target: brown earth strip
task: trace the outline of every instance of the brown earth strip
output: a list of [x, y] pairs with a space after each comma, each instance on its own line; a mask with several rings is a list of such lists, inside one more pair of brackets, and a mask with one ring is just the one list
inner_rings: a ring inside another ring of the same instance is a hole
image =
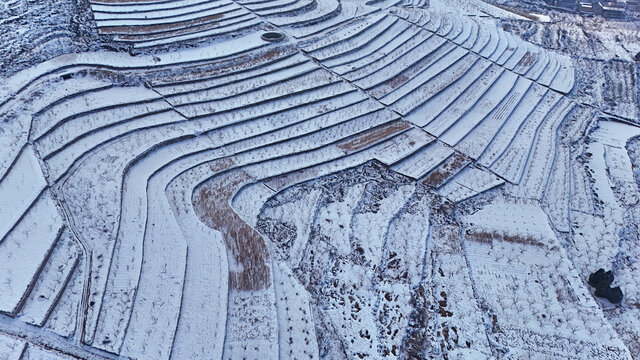
[[490, 244], [494, 240], [504, 241], [507, 242], [527, 245], [531, 245], [540, 247], [544, 247], [544, 245], [541, 241], [530, 236], [515, 235], [511, 235], [500, 233], [493, 231], [490, 232], [486, 231], [477, 231], [467, 230], [466, 233], [465, 239], [477, 242]]
[[216, 21], [206, 23], [191, 27], [172, 30], [166, 32], [156, 33], [144, 33], [135, 35], [131, 34], [123, 35], [119, 35], [116, 40], [141, 41], [151, 40], [193, 33], [210, 29], [216, 27], [220, 23]]
[[221, 74], [226, 74], [251, 68], [256, 65], [264, 63], [279, 57], [284, 57], [289, 55], [297, 50], [292, 47], [278, 47], [269, 50], [236, 57], [232, 59], [217, 60], [213, 62], [191, 66], [184, 66], [180, 68], [180, 72], [177, 73], [165, 70], [154, 71], [147, 73], [152, 80], [150, 81], [153, 86], [161, 86], [165, 84], [174, 85], [178, 82], [217, 76]]
[[[270, 283], [269, 253], [264, 240], [261, 235], [241, 218], [230, 205], [230, 201], [236, 190], [253, 178], [243, 170], [232, 170], [232, 171], [213, 177], [197, 190], [193, 198], [194, 209], [202, 221], [208, 226], [222, 233], [230, 259], [229, 280], [230, 288], [238, 290], [258, 290], [268, 287]], [[216, 172], [224, 168], [230, 167], [233, 163], [229, 158], [211, 163], [212, 171]]]
[[460, 154], [458, 153], [454, 153], [442, 164], [428, 174], [422, 182], [423, 184], [432, 186], [436, 188], [440, 187], [444, 183], [463, 168], [468, 165], [470, 161]]
[[356, 135], [352, 138], [344, 142], [338, 144], [339, 148], [346, 151], [354, 151], [365, 147], [391, 135], [397, 133], [410, 127], [409, 123], [402, 120], [396, 120], [389, 123], [367, 130]]
[[525, 54], [520, 60], [515, 67], [516, 68], [527, 68], [534, 64], [537, 58], [538, 54], [530, 52], [526, 52]]
[[[110, 26], [99, 27], [99, 31], [104, 34], [122, 33], [137, 34], [143, 34], [149, 32], [163, 30], [172, 30], [216, 20], [222, 18], [224, 14], [216, 14], [208, 16], [172, 23], [161, 24], [143, 25]], [[215, 25], [218, 23], [215, 22], [208, 25]]]

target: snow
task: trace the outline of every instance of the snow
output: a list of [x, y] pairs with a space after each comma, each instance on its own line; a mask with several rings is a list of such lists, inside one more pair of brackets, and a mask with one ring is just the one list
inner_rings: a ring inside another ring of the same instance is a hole
[[[86, 114], [92, 114], [101, 109], [108, 108], [128, 103], [132, 98], [142, 103], [152, 100], [156, 100], [161, 97], [154, 92], [147, 89], [136, 87], [112, 87], [107, 89], [88, 92], [74, 97], [47, 109], [37, 117], [32, 130], [33, 138], [39, 138], [50, 131], [55, 126], [68, 121], [79, 115]], [[91, 124], [90, 128], [96, 127], [96, 125]]]
[[[369, 46], [373, 45], [381, 47], [376, 48], [372, 51], [365, 54], [355, 53], [362, 57], [352, 59], [353, 56], [344, 56], [333, 61], [329, 61], [324, 64], [330, 67], [338, 74], [346, 76], [351, 76], [350, 74], [358, 69], [362, 69], [364, 66], [373, 64], [382, 58], [389, 55], [392, 51], [402, 46], [410, 45], [426, 39], [433, 35], [423, 32], [418, 28], [414, 26], [410, 26], [403, 31], [398, 32], [394, 31], [388, 31], [371, 42], [364, 48], [360, 51], [370, 51]], [[380, 46], [379, 43], [384, 44]]]
[[84, 285], [86, 264], [86, 257], [82, 257], [79, 262], [76, 270], [70, 278], [59, 299], [49, 315], [43, 328], [50, 331], [65, 337], [72, 337], [76, 331], [77, 325], [77, 315], [81, 308], [81, 301], [84, 289]]
[[266, 42], [260, 38], [260, 34], [249, 34], [235, 40], [212, 45], [165, 54], [160, 56], [142, 55], [132, 57], [121, 53], [109, 52], [98, 52], [70, 54], [60, 56], [22, 71], [9, 78], [0, 89], [0, 98], [9, 98], [9, 94], [16, 93], [20, 91], [35, 79], [39, 78], [50, 72], [54, 71], [62, 66], [81, 66], [110, 67], [124, 69], [140, 69], [173, 65], [194, 62], [202, 62], [222, 58], [252, 50], [265, 46]]
[[62, 354], [54, 352], [38, 346], [32, 345], [28, 345], [23, 355], [22, 359], [31, 360], [72, 360], [73, 358], [69, 356], [66, 356]]
[[66, 228], [61, 237], [57, 242], [49, 258], [33, 288], [24, 306], [18, 314], [18, 318], [28, 323], [41, 326], [45, 323], [70, 280], [79, 263], [79, 250], [69, 230]]
[[[502, 152], [500, 157], [494, 160], [492, 164], [480, 158], [480, 163], [488, 167], [507, 180], [518, 183], [525, 168], [526, 161], [529, 155], [535, 139], [535, 135], [542, 124], [552, 111], [565, 104], [571, 104], [570, 101], [561, 101], [562, 98], [551, 92], [547, 92], [541, 101], [541, 104], [530, 114], [525, 118], [525, 122], [521, 124], [514, 137], [510, 139], [509, 147], [507, 151]], [[548, 138], [541, 138], [541, 141], [552, 141]], [[488, 155], [493, 153], [487, 153]]]
[[[457, 48], [441, 57], [437, 62], [432, 64], [425, 70], [421, 72], [395, 89], [391, 89], [379, 100], [384, 104], [389, 105], [393, 104], [413, 91], [419, 86], [448, 70], [450, 66], [458, 67], [458, 61], [460, 61], [460, 67], [461, 71], [465, 71], [469, 65], [475, 64], [475, 58], [471, 56], [463, 57], [467, 51]], [[393, 107], [398, 108], [404, 115], [412, 108], [404, 109], [401, 104]], [[435, 89], [438, 89], [437, 84]], [[427, 100], [429, 97], [425, 97]]]
[[259, 182], [244, 186], [236, 195], [233, 199], [232, 206], [241, 217], [249, 224], [255, 227], [258, 214], [259, 214], [262, 206], [270, 197], [274, 195], [275, 191], [263, 183]]
[[316, 7], [309, 11], [304, 12], [298, 15], [286, 16], [277, 16], [270, 17], [269, 21], [275, 25], [284, 27], [291, 26], [301, 27], [305, 24], [311, 24], [319, 21], [325, 17], [329, 16], [334, 13], [340, 10], [340, 2], [337, 0], [325, 0], [317, 3]]
[[[247, 15], [237, 21], [230, 23], [225, 26], [216, 27], [210, 30], [199, 31], [184, 35], [176, 36], [176, 35], [163, 38], [157, 40], [141, 41], [135, 43], [134, 48], [146, 48], [165, 45], [172, 45], [172, 44], [200, 38], [210, 38], [220, 36], [237, 31], [241, 31], [247, 28], [251, 28], [260, 25], [260, 20], [253, 18], [249, 15]], [[160, 36], [150, 35], [149, 38], [156, 38]], [[127, 40], [121, 35], [122, 39], [118, 36], [118, 40]]]
[[[196, 12], [198, 16], [206, 15], [203, 10], [215, 9], [229, 6], [230, 2], [214, 3], [191, 1], [176, 1], [169, 4], [153, 4], [148, 8], [144, 8], [145, 5], [137, 4], [132, 6], [127, 4], [103, 5], [98, 5], [92, 4], [96, 20], [100, 22], [104, 22], [109, 19], [134, 19], [140, 21], [132, 23], [134, 25], [144, 24], [146, 20], [150, 19], [171, 18], [175, 21], [178, 16], [188, 12]], [[171, 7], [167, 11], [167, 5]], [[99, 26], [104, 25], [100, 23]]]
[[493, 174], [485, 170], [479, 169], [475, 167], [466, 167], [453, 178], [439, 189], [438, 188], [438, 193], [454, 202], [458, 202], [468, 198], [479, 194], [504, 183], [504, 181]]
[[503, 98], [507, 97], [508, 92], [515, 86], [515, 81], [517, 77], [511, 73], [503, 73], [493, 84], [487, 91], [483, 97], [476, 102], [472, 108], [462, 116], [456, 122], [450, 126], [439, 126], [439, 127], [427, 125], [425, 128], [429, 132], [440, 135], [439, 138], [446, 143], [453, 146], [494, 109]]
[[[190, 8], [188, 12], [197, 11], [197, 15], [191, 14], [180, 15], [175, 11], [162, 11], [155, 13], [146, 12], [142, 18], [139, 14], [137, 19], [135, 14], [126, 14], [125, 17], [117, 16], [96, 16], [96, 23], [98, 27], [134, 26], [153, 24], [164, 24], [184, 21], [199, 17], [205, 17], [226, 12], [224, 7], [231, 7], [233, 6], [229, 3], [220, 6], [199, 8]], [[171, 16], [167, 18], [166, 14], [171, 14]]]
[[[412, 48], [408, 51], [404, 49], [399, 49], [398, 51], [392, 52], [391, 56], [383, 58], [384, 62], [379, 65], [384, 67], [379, 71], [374, 67], [367, 67], [362, 70], [366, 71], [357, 78], [350, 76], [346, 78], [352, 81], [358, 86], [362, 88], [368, 89], [394, 78], [419, 60], [423, 60], [424, 65], [430, 65], [456, 47], [450, 45], [446, 45], [446, 41], [441, 38], [435, 36], [431, 36], [417, 46]], [[458, 53], [459, 57], [464, 54]], [[417, 72], [417, 69], [412, 72]]]
[[555, 230], [566, 233], [570, 232], [569, 210], [571, 198], [570, 190], [571, 182], [571, 170], [569, 166], [571, 153], [569, 147], [565, 145], [556, 146], [556, 151], [554, 155], [553, 164], [544, 193], [544, 203], [548, 212], [550, 221]]
[[[129, 168], [123, 179], [122, 208], [121, 219], [128, 219], [121, 222], [116, 239], [117, 243], [113, 253], [103, 302], [94, 339], [94, 345], [110, 350], [119, 349], [122, 345], [119, 341], [125, 340], [124, 351], [132, 356], [147, 355], [143, 349], [150, 343], [157, 352], [155, 356], [163, 356], [162, 351], [171, 352], [170, 344], [177, 321], [175, 314], [180, 305], [180, 298], [185, 267], [186, 247], [180, 231], [163, 192], [164, 188], [161, 176], [151, 177], [180, 147], [175, 145], [165, 147], [148, 155]], [[126, 326], [128, 336], [144, 331], [138, 328], [146, 329], [155, 328], [155, 332], [145, 331], [144, 336], [138, 335], [135, 345], [128, 345], [123, 335]], [[146, 313], [149, 306], [159, 308], [159, 314], [154, 317], [154, 323], [161, 323], [163, 326], [151, 327]], [[163, 274], [164, 282], [148, 287], [151, 282], [146, 279], [146, 274]], [[144, 253], [155, 255], [150, 259], [143, 262]], [[120, 319], [133, 319], [128, 325]]]
[[[358, 32], [345, 39], [344, 37], [340, 40], [329, 44], [320, 48], [316, 45], [310, 48], [312, 56], [320, 61], [325, 62], [337, 58], [346, 56], [351, 56], [362, 48], [364, 44], [368, 44], [374, 41], [382, 40], [378, 38], [392, 31], [395, 27], [394, 25], [402, 23], [398, 19], [388, 16], [384, 16], [378, 20], [374, 19], [372, 23]], [[399, 33], [402, 29], [398, 29]]]
[[374, 157], [385, 164], [390, 165], [410, 155], [427, 144], [433, 141], [433, 137], [425, 132], [416, 128], [413, 128], [408, 131], [399, 135], [391, 140], [385, 145], [376, 150]]
[[[393, 109], [404, 115], [408, 114], [413, 110], [418, 108], [417, 114], [422, 113], [418, 107], [426, 100], [429, 99], [437, 93], [469, 71], [469, 70], [477, 60], [477, 57], [469, 54], [465, 54], [465, 51], [460, 48], [456, 48], [448, 54], [444, 56], [436, 63], [432, 66], [428, 67], [425, 72], [416, 77], [420, 81], [427, 81], [418, 88], [407, 96], [396, 102], [392, 106]], [[413, 116], [419, 115], [410, 115], [409, 119]]]
[[14, 228], [6, 236], [0, 244], [0, 311], [7, 313], [14, 313], [19, 310], [22, 303], [35, 282], [35, 278], [41, 270], [42, 263], [49, 257], [62, 230], [62, 219], [49, 192], [45, 192], [36, 200], [34, 205]]
[[[178, 0], [170, 3], [158, 2], [152, 2], [148, 5], [144, 4], [136, 3], [131, 4], [127, 3], [116, 3], [114, 4], [104, 3], [100, 1], [91, 1], [91, 9], [97, 14], [104, 12], [124, 13], [133, 12], [137, 10], [142, 10], [145, 12], [159, 11], [155, 9], [177, 9], [186, 8], [194, 6], [200, 6], [204, 3], [210, 2], [210, 0]], [[151, 5], [152, 9], [145, 8], [143, 7]]]
[[[28, 69], [0, 80], [0, 144], [5, 149], [0, 160], [0, 357], [44, 359], [85, 358], [188, 359], [211, 358], [402, 358], [409, 356], [457, 359], [530, 358], [628, 359], [640, 350], [636, 303], [640, 296], [636, 224], [638, 220], [638, 147], [636, 74], [627, 52], [614, 37], [596, 41], [606, 29], [593, 29], [597, 22], [586, 20], [582, 30], [558, 31], [576, 16], [537, 9], [514, 13], [508, 3], [492, 5], [481, 1], [314, 1], [310, 0], [242, 1], [181, 0], [170, 2], [92, 2], [86, 14], [74, 14], [74, 29], [61, 24], [50, 33], [84, 34], [72, 40], [92, 42], [91, 53], [61, 47], [66, 54], [35, 64], [16, 58]], [[595, 298], [585, 279], [598, 267], [613, 270], [625, 296], [621, 307]], [[265, 31], [282, 32], [285, 40], [270, 44], [259, 37]], [[92, 10], [97, 29], [82, 23]], [[588, 61], [583, 58], [585, 40], [591, 41]], [[26, 56], [42, 47], [36, 42], [33, 49], [20, 47]], [[584, 71], [593, 66], [592, 82]], [[566, 51], [573, 40], [576, 52]], [[630, 31], [618, 33], [627, 41]]]
[[547, 69], [547, 67], [552, 58], [549, 53], [545, 52], [539, 52], [537, 56], [536, 61], [525, 73], [525, 77], [526, 76], [533, 80], [538, 80]]
[[552, 21], [550, 16], [542, 14], [532, 13], [529, 14], [534, 17], [535, 17], [537, 21], [544, 23], [547, 23]]
[[521, 185], [518, 190], [521, 196], [538, 199], [542, 198], [543, 192], [543, 188], [548, 182], [548, 178], [552, 163], [555, 145], [552, 140], [554, 137], [561, 122], [565, 120], [576, 104], [569, 101], [562, 101], [560, 105], [552, 110], [539, 128], [529, 157], [527, 167], [521, 180]]
[[7, 175], [0, 181], [0, 218], [4, 219], [0, 225], [0, 242], [5, 240], [7, 235], [37, 200], [44, 189], [47, 185], [41, 170], [40, 165], [31, 146], [26, 146], [22, 151]]
[[[481, 95], [486, 88], [495, 80], [502, 71], [497, 67], [491, 66], [486, 62], [476, 62], [473, 66], [462, 78], [448, 86], [438, 93], [425, 103], [415, 115], [409, 117], [410, 119], [415, 118], [414, 122], [419, 125], [424, 126], [439, 117], [444, 117], [443, 112], [452, 113], [454, 117], [467, 110], [472, 105], [474, 100]], [[454, 103], [457, 99], [461, 99], [458, 103]], [[482, 82], [477, 80], [482, 78]]]
[[430, 0], [430, 7], [435, 10], [442, 12], [459, 13], [469, 16], [489, 16], [501, 18], [525, 20], [526, 18], [511, 12], [502, 9], [480, 0], [473, 0], [462, 3], [450, 0]]
[[446, 328], [451, 337], [455, 336], [452, 329], [456, 329], [455, 339], [442, 338], [445, 349], [438, 349], [439, 344], [431, 344], [431, 352], [438, 353], [443, 350], [447, 353], [459, 351], [464, 354], [469, 348], [473, 349], [470, 353], [471, 357], [484, 358], [490, 357], [491, 349], [487, 338], [483, 314], [473, 289], [474, 286], [468, 270], [467, 260], [459, 239], [460, 228], [449, 225], [441, 225], [432, 227], [429, 239], [429, 258], [430, 262], [427, 268], [432, 275], [431, 283], [422, 284], [432, 295], [435, 308], [437, 305], [437, 314], [432, 321], [434, 326], [441, 332]]
[[[393, 22], [390, 26], [383, 28], [376, 26], [376, 31], [367, 31], [365, 41], [355, 42], [349, 45], [351, 48], [344, 54], [338, 54], [331, 51], [333, 59], [323, 59], [326, 66], [330, 67], [339, 72], [341, 68], [354, 68], [351, 64], [360, 61], [368, 56], [375, 58], [383, 57], [386, 53], [381, 50], [387, 46], [391, 47], [390, 43], [400, 44], [410, 37], [416, 35], [418, 28], [396, 18], [386, 17], [382, 20], [389, 20]], [[335, 45], [341, 45], [339, 50], [343, 50], [341, 43]], [[324, 48], [317, 51], [319, 52], [327, 48]], [[314, 57], [318, 58], [315, 52]], [[400, 39], [396, 39], [399, 35]]]
[[555, 238], [555, 234], [548, 225], [545, 213], [542, 210], [539, 205], [531, 202], [513, 202], [497, 200], [485, 206], [482, 210], [471, 215], [466, 218], [467, 222], [472, 225], [474, 230], [483, 231], [495, 230], [508, 235], [527, 235], [542, 239], [551, 239]]
[[[489, 143], [478, 158], [480, 164], [487, 166], [493, 163], [510, 145], [516, 135], [524, 130], [520, 127], [536, 109], [540, 109], [548, 111], [550, 105], [554, 104], [548, 100], [553, 98], [553, 95], [546, 95], [548, 91], [544, 87], [538, 86], [534, 86], [529, 93], [525, 94], [524, 99], [514, 111], [514, 112], [505, 122], [500, 130]], [[477, 154], [472, 154], [465, 151], [464, 140], [458, 147], [464, 152], [470, 154], [470, 156], [477, 157]]]
[[[466, 218], [467, 225], [465, 247], [476, 290], [486, 306], [495, 314], [493, 324], [496, 342], [508, 348], [529, 349], [537, 344], [545, 346], [536, 350], [541, 353], [558, 356], [572, 356], [576, 354], [598, 354], [615, 358], [630, 358], [628, 351], [617, 338], [592, 298], [580, 296], [585, 292], [583, 284], [566, 258], [566, 254], [558, 243], [542, 209], [536, 203], [507, 201], [499, 199]], [[564, 338], [573, 337], [574, 342], [558, 341], [544, 341], [538, 337], [550, 339]], [[569, 285], [565, 290], [553, 289], [561, 284]], [[573, 296], [580, 297], [580, 301], [570, 301]]]
[[190, 40], [202, 40], [208, 38], [220, 38], [230, 33], [250, 29], [260, 25], [261, 21], [253, 12], [232, 1], [178, 1], [169, 3], [155, 2], [147, 2], [132, 4], [114, 2], [101, 4], [92, 3], [92, 8], [98, 29], [100, 33], [115, 40], [130, 43], [135, 48], [142, 48], [163, 45], [169, 45]]
[[309, 302], [308, 294], [302, 286], [295, 278], [290, 269], [284, 263], [278, 263], [273, 266], [274, 281], [275, 287], [278, 316], [279, 332], [279, 358], [302, 358], [319, 359], [315, 322], [312, 316], [312, 309]]
[[[525, 105], [523, 100], [527, 94], [534, 95], [540, 94], [533, 87], [530, 82], [519, 77], [509, 96], [504, 98], [500, 104], [494, 108], [490, 114], [479, 124], [469, 132], [459, 141], [455, 145], [456, 149], [475, 159], [479, 158], [481, 154], [485, 151], [494, 139], [502, 130], [505, 123], [510, 119], [517, 116], [522, 105]], [[540, 100], [534, 97], [533, 101]]]
[[341, 3], [341, 10], [338, 14], [332, 13], [333, 16], [325, 17], [324, 21], [312, 22], [305, 24], [305, 26], [290, 28], [286, 30], [301, 40], [320, 35], [326, 36], [329, 32], [334, 30], [338, 26], [351, 21], [355, 18], [374, 13], [378, 10], [374, 7], [363, 5], [356, 2], [346, 1]]
[[188, 173], [181, 172], [193, 164], [208, 158], [211, 154], [207, 152], [197, 154], [175, 162], [166, 171], [175, 175], [164, 190], [187, 245], [185, 281], [183, 289], [181, 309], [172, 351], [173, 356], [180, 358], [195, 358], [202, 352], [221, 359], [224, 345], [227, 305], [228, 281], [228, 261], [224, 241], [220, 233], [206, 226], [202, 222], [197, 220], [191, 201], [192, 188], [184, 185], [189, 183]]
[[[355, 184], [346, 188], [338, 201], [322, 201], [323, 198], [334, 196], [332, 190], [319, 198], [312, 192], [307, 199], [318, 201], [313, 220], [316, 224], [312, 233], [300, 232], [303, 237], [297, 238], [293, 246], [297, 249], [307, 247], [316, 247], [316, 237], [330, 239], [336, 256], [343, 257], [349, 256], [355, 244], [361, 244], [363, 257], [370, 258], [374, 263], [385, 263], [388, 256], [393, 260], [394, 243], [386, 241], [390, 238], [403, 238], [400, 232], [409, 230], [400, 224], [387, 230], [387, 220], [402, 209], [403, 203], [409, 199], [414, 191], [413, 186], [404, 186], [392, 191], [392, 196], [381, 203], [374, 213], [366, 209], [366, 201], [353, 201], [383, 190], [375, 185]], [[389, 306], [395, 309], [395, 300], [400, 305], [409, 298], [399, 299], [392, 293], [399, 291], [398, 295], [403, 296], [400, 287], [379, 283], [381, 298], [375, 304], [367, 302], [368, 289], [348, 290], [353, 296], [340, 295], [328, 289], [323, 296], [323, 300], [329, 308], [329, 320], [336, 325], [341, 324], [343, 315], [349, 316], [339, 310], [335, 301], [346, 301], [356, 306], [355, 311], [350, 311], [351, 316], [361, 320], [343, 328], [344, 324], [335, 330], [354, 341], [347, 344], [346, 352], [351, 353], [372, 354], [376, 346], [370, 348], [368, 344], [377, 343], [376, 336], [382, 330], [378, 330], [371, 316], [378, 316], [365, 309], [377, 310]], [[334, 282], [344, 283], [347, 289], [358, 282], [358, 278], [367, 276], [363, 265], [349, 265], [343, 263], [346, 268], [335, 275]], [[285, 201], [284, 207], [266, 207], [265, 214], [271, 223], [280, 219], [297, 218], [296, 214], [288, 212]], [[415, 212], [415, 218], [397, 219], [415, 230], [416, 224], [412, 219], [419, 220], [424, 212]], [[395, 335], [390, 337], [383, 335], [384, 348], [389, 348], [398, 340], [392, 340]], [[408, 250], [407, 256], [416, 256], [422, 261], [419, 248], [416, 252]], [[403, 320], [390, 313], [388, 319], [395, 322]], [[398, 249], [399, 259], [404, 259], [404, 248]], [[399, 260], [403, 267], [410, 269], [416, 268]], [[296, 257], [287, 257], [289, 263], [296, 263]], [[319, 255], [321, 263], [328, 260], [324, 255]], [[394, 303], [388, 305], [384, 304], [395, 297]], [[310, 253], [308, 249], [303, 256], [308, 257]], [[401, 306], [398, 310], [400, 314], [404, 313]], [[415, 274], [409, 278], [415, 282]], [[306, 234], [312, 237], [306, 241]], [[387, 298], [381, 295], [388, 293]], [[398, 335], [398, 339], [402, 339], [402, 335]]]
[[417, 152], [412, 156], [399, 163], [392, 166], [392, 169], [404, 175], [417, 179], [422, 177], [441, 163], [453, 153], [453, 149], [438, 141], [431, 143], [421, 150]]
[[2, 334], [0, 337], [0, 352], [3, 360], [20, 360], [25, 349], [27, 344], [24, 340], [10, 337], [6, 335]]

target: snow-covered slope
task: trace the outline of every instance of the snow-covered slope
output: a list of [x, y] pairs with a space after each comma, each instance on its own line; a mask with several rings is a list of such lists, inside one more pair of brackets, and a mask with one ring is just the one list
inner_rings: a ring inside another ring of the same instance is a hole
[[[492, 358], [627, 359], [639, 349], [640, 326], [634, 322], [637, 280], [634, 271], [635, 208], [637, 187], [635, 142], [626, 143], [640, 132], [634, 125], [606, 120], [598, 109], [578, 103], [569, 95], [576, 82], [571, 58], [528, 43], [485, 19], [431, 8], [423, 1], [289, 0], [285, 1], [105, 0], [89, 2], [101, 40], [130, 48], [129, 53], [103, 50], [62, 55], [32, 66], [0, 81], [0, 296], [0, 358], [189, 359]], [[590, 293], [586, 282], [589, 272], [613, 266], [626, 295], [622, 307], [604, 309]], [[282, 32], [283, 40], [274, 42], [261, 36], [268, 31]]]

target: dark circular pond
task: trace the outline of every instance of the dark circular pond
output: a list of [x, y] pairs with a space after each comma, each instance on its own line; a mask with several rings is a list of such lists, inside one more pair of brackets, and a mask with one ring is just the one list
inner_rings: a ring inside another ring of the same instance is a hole
[[275, 42], [284, 39], [284, 35], [282, 33], [276, 32], [267, 32], [262, 34], [261, 38], [266, 41]]

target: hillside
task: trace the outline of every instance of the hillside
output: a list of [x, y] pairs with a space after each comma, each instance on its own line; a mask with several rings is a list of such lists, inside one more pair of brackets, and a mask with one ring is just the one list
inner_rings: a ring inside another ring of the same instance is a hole
[[[446, 0], [68, 0], [55, 2], [7, 0], [0, 4], [0, 274], [0, 359], [640, 359], [640, 197], [640, 64], [631, 55], [640, 49], [636, 20], [587, 19], [543, 6], [525, 9], [475, 0], [463, 3]], [[591, 273], [612, 270], [613, 280], [596, 287]], [[621, 301], [602, 295], [619, 286], [623, 295]]]

